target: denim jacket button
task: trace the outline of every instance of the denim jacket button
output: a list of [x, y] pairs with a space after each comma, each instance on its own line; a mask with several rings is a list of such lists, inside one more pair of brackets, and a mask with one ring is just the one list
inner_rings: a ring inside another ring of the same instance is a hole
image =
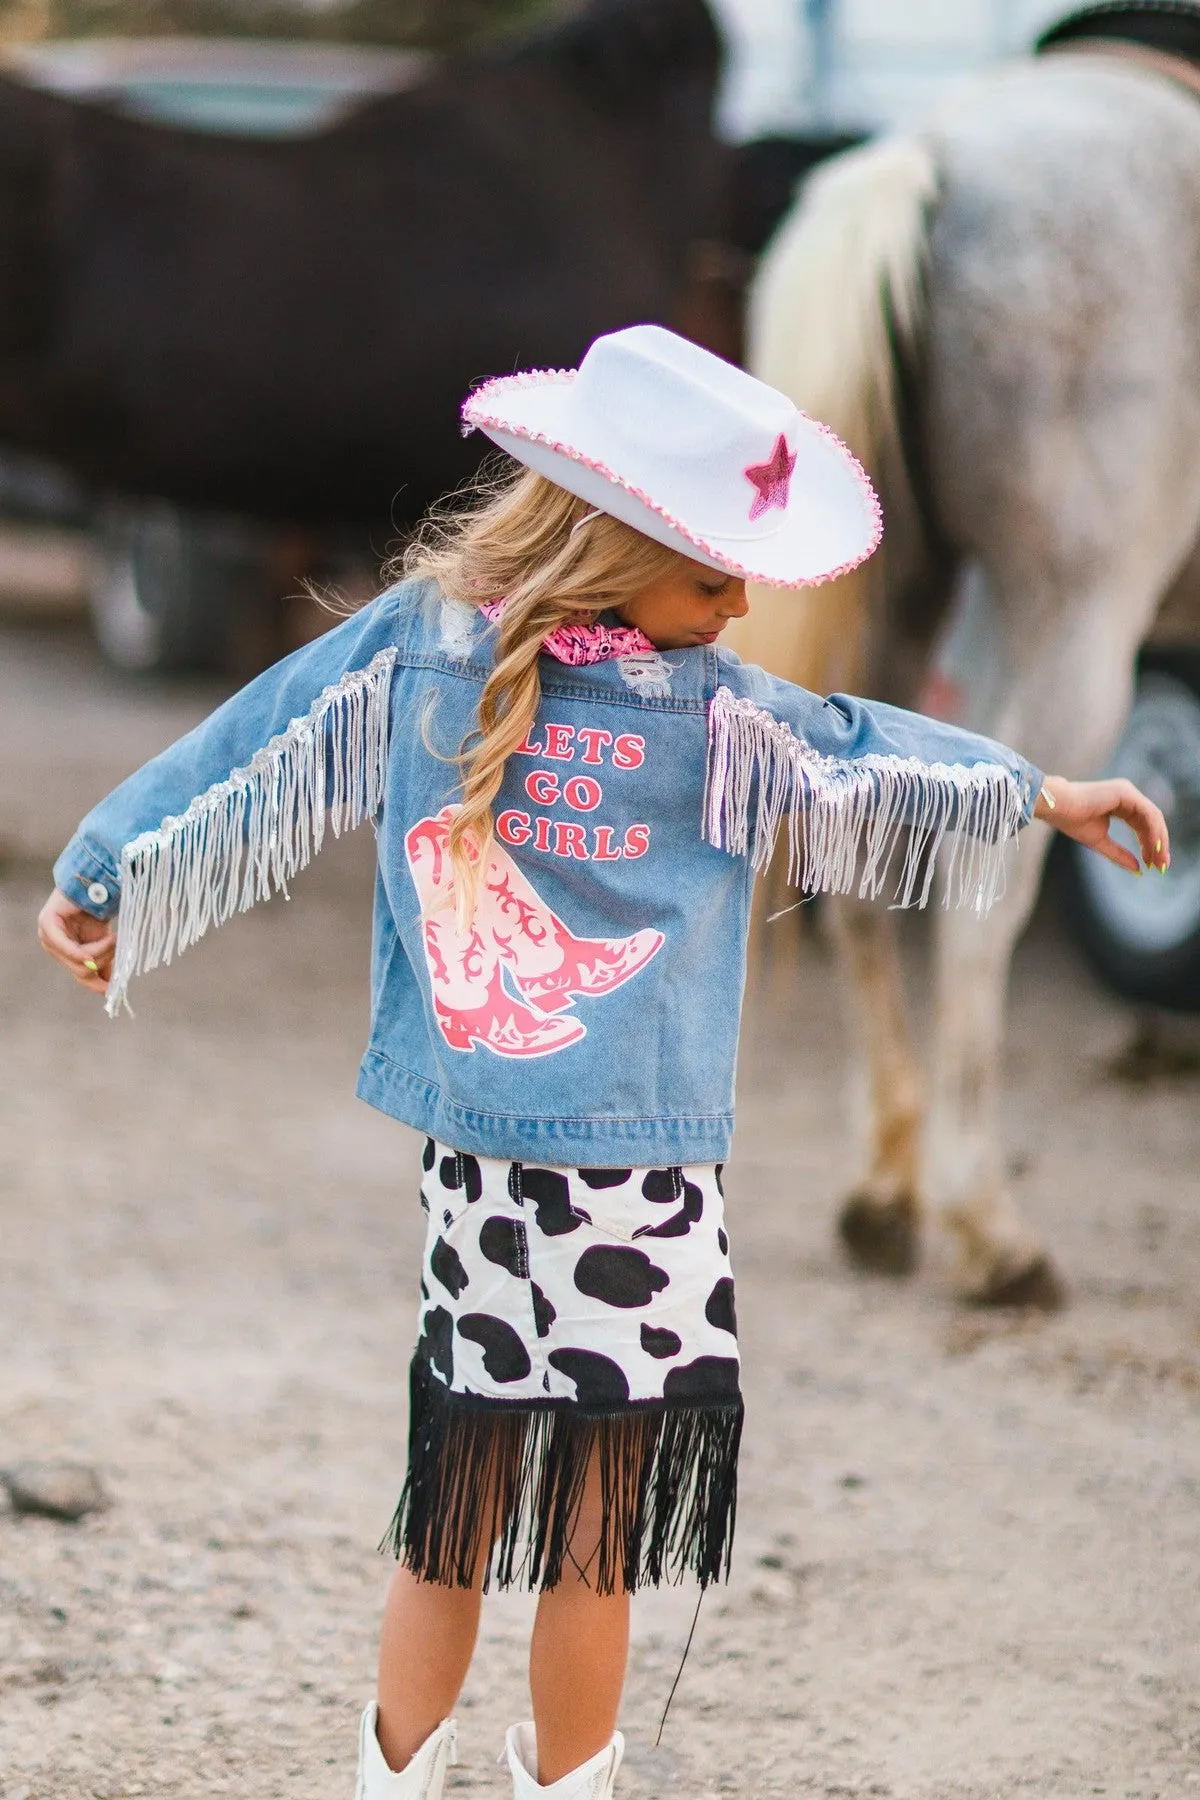
[[87, 887], [86, 891], [88, 900], [95, 905], [102, 905], [108, 902], [109, 896], [109, 891], [106, 885], [98, 881], [93, 881]]

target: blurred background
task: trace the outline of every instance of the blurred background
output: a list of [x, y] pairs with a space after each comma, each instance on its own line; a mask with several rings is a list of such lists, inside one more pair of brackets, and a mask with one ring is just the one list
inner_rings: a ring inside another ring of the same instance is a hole
[[[1064, 6], [1009, 0], [713, 0], [387, 0], [0, 0], [0, 1509], [0, 1800], [348, 1794], [386, 1567], [373, 1553], [400, 1485], [419, 1220], [412, 1136], [351, 1098], [365, 1031], [373, 844], [368, 832], [328, 847], [289, 900], [262, 905], [139, 986], [136, 1019], [112, 1024], [37, 952], [32, 930], [54, 857], [90, 804], [270, 661], [330, 623], [305, 583], [361, 600], [427, 502], [469, 475], [483, 446], [458, 436], [456, 404], [471, 381], [525, 363], [571, 365], [597, 331], [656, 317], [737, 358], [746, 287], [805, 173], [859, 139], [916, 122], [963, 80], [1025, 51]], [[1170, 881], [1106, 885], [1064, 859], [1016, 956], [999, 1076], [1004, 1188], [1062, 1271], [1065, 1306], [967, 1304], [943, 1233], [910, 1283], [850, 1269], [830, 1218], [862, 1180], [850, 994], [811, 908], [787, 957], [752, 978], [729, 1188], [749, 1410], [736, 1578], [707, 1601], [666, 1735], [655, 1735], [695, 1602], [688, 1593], [639, 1602], [628, 1704], [630, 1800], [870, 1795], [890, 1800], [1185, 1799], [1200, 1786], [1199, 1488], [1200, 1484], [1200, 662], [1190, 601], [1142, 655], [1135, 707], [1118, 761], [1169, 808], [1177, 857]], [[519, 1602], [487, 1608], [482, 1657], [465, 1694], [459, 1794], [499, 1795], [494, 1748], [524, 1706]], [[967, 587], [925, 698], [949, 714], [995, 645]], [[924, 920], [900, 933], [918, 1044], [930, 1041], [934, 972]]]
[[[430, 72], [432, 55], [504, 40], [570, 11], [562, 0], [318, 0], [254, 4], [241, 0], [4, 0], [0, 7], [0, 58], [11, 74], [35, 87], [128, 117], [236, 137], [299, 138], [334, 124], [364, 102], [417, 83]], [[313, 536], [302, 516], [273, 536], [253, 513], [171, 505], [164, 494], [122, 492], [102, 479], [83, 480], [71, 457], [35, 457], [0, 433], [0, 501], [6, 526], [0, 563], [0, 605], [34, 611], [88, 609], [102, 651], [118, 668], [152, 671], [247, 666], [315, 624], [306, 602], [287, 599], [300, 574], [327, 573], [360, 589], [371, 583], [393, 519], [410, 515], [399, 467], [391, 512], [366, 492], [358, 527]], [[730, 146], [790, 137], [806, 162], [823, 144], [916, 119], [957, 78], [1029, 45], [1056, 8], [1037, 0], [932, 0], [717, 0], [725, 57], [716, 104], [717, 129]], [[723, 221], [730, 236], [749, 233], [756, 251], [788, 199], [799, 163], [780, 167], [768, 191], [738, 195], [741, 218]]]

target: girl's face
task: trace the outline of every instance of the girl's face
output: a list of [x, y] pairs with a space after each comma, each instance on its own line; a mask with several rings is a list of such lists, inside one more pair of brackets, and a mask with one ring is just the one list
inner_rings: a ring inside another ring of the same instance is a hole
[[677, 569], [655, 580], [616, 611], [624, 623], [641, 629], [657, 648], [664, 650], [680, 649], [714, 642], [730, 619], [743, 617], [748, 611], [745, 581], [681, 556]]

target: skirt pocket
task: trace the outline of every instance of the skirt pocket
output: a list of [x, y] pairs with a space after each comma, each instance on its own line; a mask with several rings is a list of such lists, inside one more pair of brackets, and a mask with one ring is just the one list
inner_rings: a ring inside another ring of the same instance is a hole
[[483, 1191], [483, 1172], [480, 1159], [469, 1153], [448, 1149], [427, 1137], [422, 1157], [422, 1178], [420, 1186], [420, 1204], [432, 1223], [442, 1230], [450, 1230], [470, 1207], [481, 1199]]
[[572, 1210], [577, 1217], [613, 1239], [629, 1243], [645, 1237], [682, 1235], [698, 1222], [705, 1207], [704, 1189], [715, 1184], [711, 1165], [701, 1169], [678, 1166], [634, 1170], [582, 1169], [572, 1172]]

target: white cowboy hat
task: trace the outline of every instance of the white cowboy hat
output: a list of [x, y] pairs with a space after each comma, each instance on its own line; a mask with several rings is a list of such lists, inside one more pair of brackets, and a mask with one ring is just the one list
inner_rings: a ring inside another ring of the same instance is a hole
[[698, 561], [751, 580], [777, 586], [804, 586], [852, 569], [874, 551], [883, 529], [879, 504], [869, 479], [847, 448], [828, 428], [808, 418], [782, 393], [663, 327], [638, 325], [595, 339], [577, 370], [531, 371], [490, 379], [469, 395], [462, 409], [464, 432], [479, 428], [510, 455], [598, 509]]

